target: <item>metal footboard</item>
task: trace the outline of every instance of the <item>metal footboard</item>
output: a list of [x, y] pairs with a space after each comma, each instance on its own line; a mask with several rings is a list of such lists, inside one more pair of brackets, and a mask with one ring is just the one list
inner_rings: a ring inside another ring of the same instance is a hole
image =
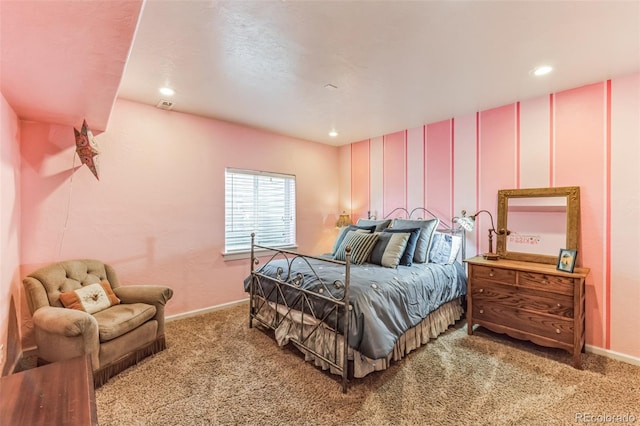
[[[324, 258], [302, 255], [296, 252], [255, 245], [255, 234], [251, 234], [251, 270], [249, 327], [252, 328], [254, 320], [267, 328], [275, 331], [286, 319], [293, 320], [293, 314], [301, 315], [301, 323], [305, 324], [305, 316], [313, 327], [300, 327], [296, 334], [288, 337], [292, 343], [329, 364], [342, 375], [342, 391], [346, 394], [348, 378], [348, 341], [350, 322], [349, 288], [351, 247], [346, 247], [346, 262]], [[309, 263], [308, 259], [314, 259], [329, 263], [343, 265], [345, 269], [344, 281], [326, 282]], [[299, 259], [305, 262], [320, 283], [315, 292], [302, 288], [305, 278], [301, 273], [292, 272], [292, 263]], [[333, 350], [329, 353], [319, 354], [308, 342], [318, 332], [321, 326], [324, 332], [332, 332]], [[286, 271], [279, 266], [275, 277], [265, 275], [261, 271], [265, 266], [277, 259], [285, 259], [287, 266]], [[260, 315], [262, 311], [271, 309], [269, 303], [274, 303], [282, 309], [276, 309], [272, 321], [267, 322]], [[260, 256], [268, 256], [268, 260], [259, 268], [260, 261], [256, 256], [256, 249], [263, 250], [267, 253]], [[343, 288], [342, 297], [337, 297], [331, 290], [338, 290]], [[344, 336], [343, 344], [339, 345], [339, 335]], [[316, 307], [321, 303], [324, 307], [321, 313]], [[340, 318], [342, 318], [342, 327], [338, 327]], [[286, 292], [290, 297], [285, 297]]]

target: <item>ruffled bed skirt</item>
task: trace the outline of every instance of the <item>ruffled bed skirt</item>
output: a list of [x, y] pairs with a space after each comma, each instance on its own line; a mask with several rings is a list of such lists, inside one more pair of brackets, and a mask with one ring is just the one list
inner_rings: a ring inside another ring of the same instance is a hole
[[[410, 329], [399, 338], [392, 351], [385, 358], [375, 359], [369, 358], [349, 347], [348, 359], [353, 362], [353, 377], [361, 378], [372, 372], [384, 370], [390, 366], [393, 361], [397, 361], [442, 333], [462, 317], [464, 312], [460, 297], [441, 306], [426, 317], [417, 326]], [[325, 370], [329, 370], [334, 374], [341, 374], [340, 371], [295, 342], [297, 336], [309, 334], [316, 325], [316, 320], [312, 320], [308, 314], [304, 318], [304, 325], [300, 321], [300, 316], [298, 312], [290, 312], [288, 317], [282, 320], [280, 324], [275, 330], [275, 339], [280, 346], [284, 346], [292, 339], [296, 347], [305, 354], [305, 360], [311, 362]], [[343, 360], [341, 356], [344, 339], [340, 334], [336, 345], [336, 334], [325, 327], [321, 326], [306, 340], [305, 345], [314, 351], [332, 360], [342, 368]], [[284, 307], [270, 303], [260, 310], [259, 316], [262, 321], [269, 324], [275, 324], [275, 310], [280, 310], [282, 315], [287, 312]]]

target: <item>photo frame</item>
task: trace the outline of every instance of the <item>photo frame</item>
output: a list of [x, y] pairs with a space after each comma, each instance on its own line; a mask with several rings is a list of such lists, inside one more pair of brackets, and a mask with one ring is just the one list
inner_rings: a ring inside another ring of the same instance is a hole
[[577, 250], [567, 249], [560, 249], [560, 252], [558, 258], [556, 269], [564, 272], [573, 273], [576, 261], [577, 255]]

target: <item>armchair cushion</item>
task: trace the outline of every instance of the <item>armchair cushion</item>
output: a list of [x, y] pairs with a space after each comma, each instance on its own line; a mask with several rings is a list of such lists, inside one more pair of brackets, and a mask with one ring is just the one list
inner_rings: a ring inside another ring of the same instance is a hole
[[98, 312], [120, 303], [120, 301], [113, 292], [110, 285], [107, 281], [101, 281], [100, 283], [92, 284], [84, 286], [78, 289], [66, 292], [60, 293], [59, 297], [62, 304], [65, 308], [69, 308], [84, 311], [90, 314]]
[[156, 312], [155, 306], [142, 303], [135, 303], [131, 304], [124, 304], [116, 305], [96, 313], [94, 316], [98, 323], [99, 337], [101, 343], [114, 339], [138, 327], [155, 316]]

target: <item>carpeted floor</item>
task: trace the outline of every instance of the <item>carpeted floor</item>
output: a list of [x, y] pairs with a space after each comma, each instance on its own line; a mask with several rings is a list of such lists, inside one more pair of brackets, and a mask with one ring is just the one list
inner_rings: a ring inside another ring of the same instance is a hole
[[297, 349], [279, 348], [271, 336], [255, 328], [248, 329], [248, 305], [243, 305], [168, 323], [166, 332], [169, 348], [118, 375], [96, 391], [98, 418], [100, 425], [392, 425], [563, 425], [599, 421], [632, 420], [640, 424], [640, 368], [593, 354], [583, 354], [583, 371], [572, 368], [570, 355], [563, 351], [539, 347], [480, 329], [468, 337], [463, 321], [387, 370], [351, 382], [348, 393], [342, 394], [339, 378], [306, 363]]

